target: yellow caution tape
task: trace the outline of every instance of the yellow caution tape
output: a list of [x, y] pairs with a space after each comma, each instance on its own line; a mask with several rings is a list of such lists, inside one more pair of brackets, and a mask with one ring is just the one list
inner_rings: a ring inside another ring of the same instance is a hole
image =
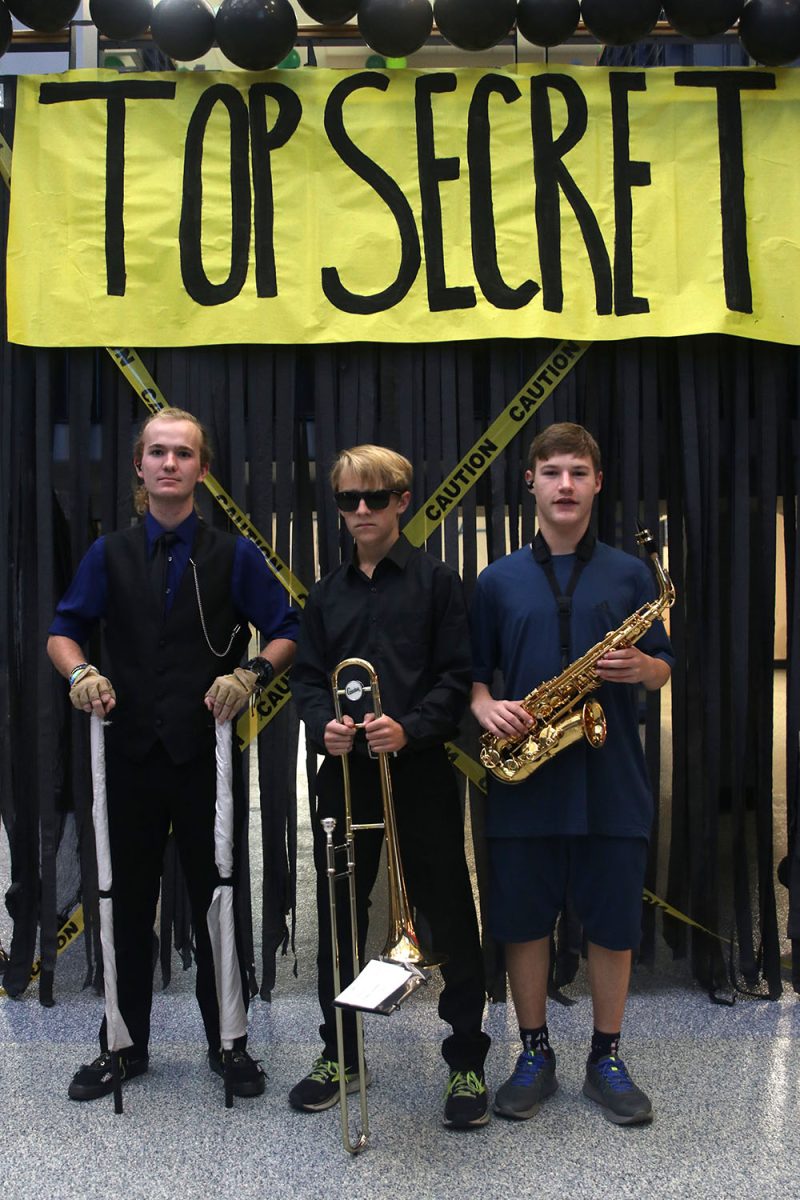
[[250, 705], [238, 719], [236, 727], [237, 741], [240, 749], [245, 749], [258, 735], [267, 724], [272, 720], [291, 698], [288, 673], [284, 672], [272, 680], [267, 688], [260, 693], [254, 705]]
[[591, 344], [565, 340], [559, 344], [550, 356], [536, 371], [486, 431], [463, 457], [447, 478], [420, 508], [404, 527], [403, 534], [414, 546], [421, 546], [497, 458], [579, 360]]
[[11, 170], [12, 154], [11, 149], [3, 135], [0, 133], [0, 176], [5, 184], [10, 188], [11, 182]]
[[643, 899], [653, 906], [659, 908], [662, 912], [723, 942], [730, 944], [732, 939], [719, 934], [700, 924], [667, 903], [645, 888], [643, 894]]
[[[57, 936], [57, 956], [61, 955], [84, 930], [84, 923], [83, 906], [79, 905], [59, 929]], [[36, 980], [40, 974], [42, 967], [41, 958], [38, 958], [32, 966], [28, 984]], [[0, 986], [0, 996], [6, 996], [7, 992]]]
[[450, 762], [468, 778], [483, 794], [487, 793], [486, 773], [483, 767], [453, 743], [447, 742], [445, 747]]

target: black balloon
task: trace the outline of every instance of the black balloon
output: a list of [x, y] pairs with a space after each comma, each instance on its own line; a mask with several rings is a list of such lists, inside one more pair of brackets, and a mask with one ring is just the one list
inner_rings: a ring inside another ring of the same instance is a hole
[[259, 71], [273, 67], [286, 58], [293, 48], [297, 37], [297, 21], [289, 0], [224, 0], [216, 14], [216, 36], [219, 47], [227, 58], [236, 65], [246, 70]]
[[744, 5], [744, 0], [664, 0], [663, 5], [667, 19], [675, 30], [684, 36], [696, 38], [705, 38], [717, 36], [731, 28], [739, 17]]
[[300, 7], [314, 20], [322, 24], [335, 25], [345, 23], [355, 15], [359, 6], [357, 1], [349, 0], [300, 0]]
[[161, 0], [154, 8], [151, 23], [151, 30], [154, 41], [167, 56], [179, 61], [188, 61], [198, 58], [207, 53], [214, 43], [215, 37], [214, 13], [206, 0]]
[[648, 34], [656, 24], [661, 10], [661, 0], [582, 0], [581, 9], [584, 23], [593, 35], [600, 41], [608, 45], [626, 45], [637, 41]]
[[493, 47], [509, 33], [515, 23], [517, 8], [517, 0], [434, 0], [434, 15], [439, 30], [445, 39], [461, 49], [469, 51], [481, 51]]
[[26, 26], [38, 32], [52, 33], [63, 29], [74, 18], [81, 0], [6, 0], [10, 13]]
[[3, 4], [0, 8], [0, 57], [6, 52], [11, 43], [13, 32], [13, 28], [10, 15], [6, 7]]
[[149, 29], [153, 12], [153, 0], [90, 0], [90, 17], [100, 33], [115, 40], [140, 37]]
[[519, 0], [517, 16], [517, 26], [520, 33], [525, 39], [538, 46], [551, 47], [559, 44], [567, 39], [576, 30], [580, 17], [580, 7], [579, 0]]
[[800, 0], [747, 0], [741, 16], [739, 26], [740, 39], [748, 54], [759, 63], [769, 66], [780, 66], [793, 61], [800, 56]]
[[433, 11], [429, 0], [361, 0], [358, 12], [358, 24], [362, 37], [373, 50], [387, 58], [403, 58], [419, 50], [431, 33], [433, 22]]

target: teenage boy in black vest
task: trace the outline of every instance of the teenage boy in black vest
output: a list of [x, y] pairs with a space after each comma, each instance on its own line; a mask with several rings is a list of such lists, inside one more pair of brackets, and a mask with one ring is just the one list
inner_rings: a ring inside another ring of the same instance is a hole
[[[206, 916], [217, 879], [213, 837], [216, 779], [214, 723], [232, 720], [256, 689], [286, 668], [293, 658], [297, 619], [259, 550], [246, 539], [212, 530], [197, 517], [193, 492], [209, 471], [210, 451], [204, 429], [189, 412], [166, 408], [145, 421], [134, 449], [134, 468], [141, 483], [136, 502], [145, 519], [134, 527], [99, 538], [85, 555], [51, 625], [47, 649], [54, 666], [69, 682], [71, 703], [80, 710], [106, 718], [106, 770], [119, 1004], [134, 1045], [120, 1055], [123, 1081], [147, 1071], [152, 991], [152, 941], [164, 849], [170, 826], [174, 832], [190, 898], [195, 937], [197, 970], [196, 993], [206, 1032], [210, 1068], [222, 1075], [218, 1005]], [[109, 1093], [113, 1087], [104, 1020], [100, 1029], [101, 1055], [77, 1071], [67, 1091], [72, 1100], [90, 1100]], [[233, 1087], [236, 1095], [251, 1096], [264, 1092], [264, 1073], [245, 1048], [246, 1036], [234, 1044]], [[109, 678], [84, 661], [82, 648], [97, 620], [104, 625]], [[240, 667], [249, 639], [248, 621], [259, 629], [266, 643], [259, 656]], [[243, 996], [248, 999], [247, 978], [240, 955]], [[234, 790], [241, 807], [241, 780], [234, 778]]]
[[[338, 841], [344, 828], [342, 755], [349, 755], [353, 819], [358, 824], [383, 820], [377, 753], [389, 755], [400, 854], [410, 903], [424, 916], [431, 931], [434, 952], [445, 957], [439, 1015], [452, 1029], [441, 1045], [449, 1070], [443, 1121], [452, 1128], [478, 1128], [489, 1120], [483, 1067], [490, 1039], [482, 1030], [485, 990], [480, 938], [464, 851], [464, 826], [455, 777], [443, 743], [456, 735], [468, 701], [471, 675], [468, 620], [461, 582], [453, 569], [401, 538], [399, 521], [410, 500], [412, 465], [405, 457], [381, 446], [365, 445], [341, 452], [330, 474], [336, 503], [354, 542], [354, 555], [313, 587], [304, 610], [292, 683], [293, 695], [310, 743], [326, 754], [317, 777], [317, 804], [313, 823], [319, 933], [318, 970], [322, 1049], [309, 1074], [293, 1087], [288, 1098], [294, 1108], [312, 1113], [335, 1105], [340, 1095], [325, 838], [319, 823], [323, 817], [336, 817]], [[329, 675], [341, 661], [354, 656], [370, 661], [378, 676], [383, 716], [365, 713], [366, 729], [357, 733], [352, 714], [335, 715]], [[378, 872], [382, 834], [361, 832], [355, 841], [358, 936], [362, 961], [367, 932], [369, 897]], [[353, 977], [347, 888], [338, 889], [337, 916], [343, 985]], [[344, 1014], [344, 1054], [347, 1091], [358, 1088], [355, 1024], [351, 1014]]]

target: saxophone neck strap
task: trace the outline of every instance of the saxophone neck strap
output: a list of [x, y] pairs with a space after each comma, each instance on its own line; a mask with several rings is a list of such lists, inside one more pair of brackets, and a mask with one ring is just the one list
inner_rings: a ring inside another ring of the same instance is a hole
[[557, 608], [559, 621], [559, 635], [562, 669], [566, 669], [571, 660], [571, 632], [572, 598], [585, 565], [591, 558], [595, 548], [596, 540], [595, 534], [588, 529], [575, 549], [575, 562], [566, 589], [562, 592], [553, 566], [551, 551], [541, 532], [537, 533], [532, 545], [532, 550], [535, 561], [542, 567], [554, 596]]

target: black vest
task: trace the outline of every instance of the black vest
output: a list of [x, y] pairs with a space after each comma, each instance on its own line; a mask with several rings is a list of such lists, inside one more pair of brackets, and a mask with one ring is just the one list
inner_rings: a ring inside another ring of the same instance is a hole
[[149, 578], [144, 524], [105, 537], [108, 596], [105, 635], [109, 667], [108, 672], [118, 699], [107, 734], [111, 747], [132, 760], [141, 760], [159, 740], [175, 763], [187, 762], [202, 753], [214, 752], [214, 721], [203, 702], [206, 691], [217, 675], [229, 673], [241, 661], [250, 637], [246, 620], [235, 610], [231, 597], [231, 583], [236, 537], [198, 524], [191, 556], [195, 562], [208, 639], [216, 651], [225, 651], [236, 623], [243, 625], [222, 659], [211, 652], [203, 631], [191, 563], [187, 567], [169, 613], [163, 618]]

